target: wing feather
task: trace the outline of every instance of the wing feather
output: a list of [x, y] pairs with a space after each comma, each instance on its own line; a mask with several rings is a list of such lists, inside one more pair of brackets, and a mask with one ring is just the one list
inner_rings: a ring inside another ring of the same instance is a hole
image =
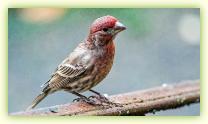
[[72, 82], [75, 78], [85, 72], [91, 65], [92, 58], [91, 57], [85, 58], [84, 57], [90, 53], [81, 47], [80, 46], [84, 44], [81, 44], [60, 64], [52, 75], [50, 79], [44, 84], [43, 83], [44, 88], [43, 91], [51, 88], [52, 90], [53, 88], [56, 89], [63, 88], [68, 83]]
[[44, 91], [45, 91], [49, 88], [53, 88], [58, 89], [63, 87], [67, 84], [65, 83], [68, 83], [75, 77], [83, 73], [86, 69], [85, 67], [78, 66], [76, 67], [68, 64], [64, 64], [60, 66], [59, 67], [55, 73], [54, 73], [52, 77], [48, 82], [43, 90]]

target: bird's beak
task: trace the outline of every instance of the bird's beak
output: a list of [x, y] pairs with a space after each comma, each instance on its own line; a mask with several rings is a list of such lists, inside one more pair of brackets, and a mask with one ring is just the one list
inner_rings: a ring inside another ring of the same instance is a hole
[[115, 23], [114, 30], [116, 34], [126, 29], [126, 27], [120, 22], [118, 21]]

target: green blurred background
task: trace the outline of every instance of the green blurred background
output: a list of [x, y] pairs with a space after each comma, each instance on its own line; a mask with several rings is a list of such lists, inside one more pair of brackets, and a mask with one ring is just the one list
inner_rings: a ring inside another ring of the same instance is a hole
[[[116, 48], [116, 54], [113, 67], [107, 78], [93, 89], [109, 95], [145, 89], [157, 86], [171, 84], [183, 80], [194, 80], [200, 78], [200, 9], [109, 9], [65, 9], [43, 8], [32, 8], [30, 9], [9, 9], [8, 22], [9, 58], [9, 62], [8, 107], [9, 112], [12, 112], [24, 110], [32, 101], [37, 94], [41, 91], [40, 85], [47, 81], [52, 73], [60, 62], [87, 36], [90, 24], [97, 18], [106, 15], [112, 15], [119, 19], [127, 28], [127, 30], [119, 34], [115, 40]], [[76, 97], [68, 93], [61, 91], [49, 96], [36, 107], [42, 107], [71, 102]], [[178, 109], [156, 112], [155, 115], [200, 115], [200, 104], [193, 104]], [[87, 91], [84, 95], [91, 95]], [[153, 115], [152, 112], [146, 115]]]

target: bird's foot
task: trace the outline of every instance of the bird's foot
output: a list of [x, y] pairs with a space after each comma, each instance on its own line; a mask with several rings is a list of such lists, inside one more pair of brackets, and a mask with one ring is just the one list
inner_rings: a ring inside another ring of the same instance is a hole
[[98, 94], [100, 95], [92, 96], [87, 97], [90, 99], [95, 99], [95, 100], [100, 102], [101, 105], [106, 106], [112, 107], [113, 106], [118, 107], [122, 107], [122, 105], [118, 103], [115, 103], [111, 101], [106, 97], [104, 95]]
[[75, 99], [74, 98], [73, 102], [85, 102], [91, 105], [97, 105], [96, 101], [95, 101], [92, 99], [90, 99], [86, 97], [80, 97]]

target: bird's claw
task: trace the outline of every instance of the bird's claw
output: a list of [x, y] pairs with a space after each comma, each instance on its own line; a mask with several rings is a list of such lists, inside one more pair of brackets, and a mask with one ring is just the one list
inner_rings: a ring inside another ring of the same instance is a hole
[[74, 98], [73, 102], [85, 102], [91, 105], [97, 105], [96, 101], [95, 101], [92, 99], [90, 99], [86, 97], [87, 98], [83, 97], [80, 97], [75, 99]]
[[81, 101], [81, 98], [77, 98], [72, 100], [74, 101], [72, 102], [77, 102]]
[[90, 96], [87, 98], [91, 99], [95, 99], [100, 102], [100, 105], [105, 106], [113, 107], [112, 106], [112, 105], [116, 107], [122, 107], [122, 105], [118, 103], [111, 102], [108, 98], [103, 95], [98, 95], [94, 96]]
[[102, 95], [95, 95], [97, 96], [82, 97], [77, 98], [72, 101], [75, 102], [85, 102], [91, 105], [96, 105], [104, 107], [112, 107], [113, 106], [118, 107], [122, 107], [122, 105], [118, 103], [111, 102], [109, 99]]

